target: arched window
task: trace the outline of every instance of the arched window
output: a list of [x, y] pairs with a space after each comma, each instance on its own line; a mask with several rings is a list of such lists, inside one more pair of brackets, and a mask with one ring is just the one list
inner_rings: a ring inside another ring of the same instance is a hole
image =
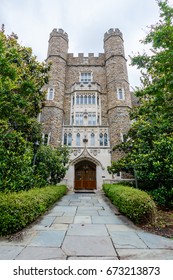
[[53, 88], [49, 88], [48, 91], [47, 100], [53, 100], [54, 98], [54, 89]]
[[91, 104], [91, 95], [89, 95], [88, 98], [88, 104]]
[[107, 146], [108, 144], [108, 138], [106, 132], [104, 135], [104, 146]]
[[83, 104], [83, 95], [81, 95], [80, 98], [80, 104]]
[[77, 95], [76, 98], [76, 104], [79, 104], [79, 95]]
[[80, 134], [78, 132], [76, 135], [76, 146], [80, 146]]
[[103, 146], [103, 135], [104, 134], [100, 133], [99, 138], [100, 146]]
[[67, 134], [65, 132], [64, 137], [64, 145], [67, 145]]
[[91, 146], [95, 146], [95, 134], [93, 133], [91, 133], [90, 140], [90, 144]]
[[44, 137], [44, 144], [45, 146], [48, 145], [48, 134], [45, 134]]
[[87, 104], [87, 95], [85, 95], [84, 98], [84, 104]]
[[68, 135], [68, 146], [71, 146], [72, 144], [72, 134], [70, 132]]
[[95, 104], [95, 96], [93, 94], [92, 99], [92, 104]]
[[125, 98], [124, 93], [124, 89], [122, 88], [118, 88], [117, 91], [117, 95], [119, 100], [124, 100]]

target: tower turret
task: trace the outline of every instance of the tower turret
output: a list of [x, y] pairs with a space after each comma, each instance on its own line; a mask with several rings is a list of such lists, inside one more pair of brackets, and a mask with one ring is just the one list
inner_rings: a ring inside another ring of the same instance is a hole
[[47, 62], [51, 64], [49, 77], [49, 83], [46, 87], [47, 93], [45, 105], [42, 116], [42, 121], [44, 124], [44, 134], [48, 136], [49, 141], [51, 145], [56, 146], [60, 145], [62, 140], [62, 130], [64, 111], [64, 104], [65, 84], [65, 80], [66, 66], [68, 47], [68, 35], [62, 29], [56, 30], [58, 29], [54, 29], [50, 34], [48, 49]]
[[[119, 29], [111, 29], [105, 33], [104, 38], [104, 44], [106, 72], [107, 86], [108, 110], [108, 117], [110, 129], [110, 143], [112, 147], [118, 144], [122, 141], [124, 133], [125, 135], [129, 129], [130, 123], [128, 110], [131, 108], [131, 97], [129, 87], [127, 69], [126, 61], [124, 51], [124, 45], [123, 36]], [[117, 160], [120, 156], [116, 151], [112, 155], [112, 160]]]

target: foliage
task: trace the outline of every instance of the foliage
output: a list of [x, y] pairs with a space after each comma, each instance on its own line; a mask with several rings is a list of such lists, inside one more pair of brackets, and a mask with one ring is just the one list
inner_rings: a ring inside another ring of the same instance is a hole
[[[0, 191], [14, 191], [27, 190], [35, 186], [43, 186], [48, 183], [48, 179], [50, 176], [50, 183], [55, 184], [61, 180], [65, 174], [66, 168], [65, 168], [68, 158], [68, 154], [65, 149], [60, 148], [56, 149], [42, 146], [42, 129], [41, 124], [37, 122], [38, 113], [40, 113], [45, 96], [45, 93], [42, 89], [45, 84], [48, 80], [48, 73], [49, 67], [44, 63], [38, 62], [35, 56], [33, 56], [31, 48], [24, 47], [19, 44], [17, 36], [13, 34], [9, 36], [4, 35], [4, 26], [0, 32], [0, 116], [1, 116], [0, 123]], [[40, 146], [38, 154], [36, 149], [35, 142]]]
[[116, 205], [121, 213], [126, 215], [128, 217], [135, 223], [139, 224], [143, 224], [154, 221], [156, 212], [156, 207], [154, 202], [150, 196], [145, 192], [134, 188], [129, 186], [125, 186], [122, 184], [113, 184], [115, 185], [107, 184], [103, 184], [103, 189], [105, 193], [114, 205]]
[[69, 153], [68, 149], [65, 147], [53, 148], [49, 146], [47, 146], [41, 145], [38, 151], [35, 164], [35, 168], [34, 172], [36, 177], [40, 180], [41, 184], [46, 184], [48, 183], [55, 184], [61, 181], [61, 180], [65, 175], [67, 169], [66, 165], [68, 161], [68, 157]]
[[163, 186], [159, 188], [154, 190], [150, 191], [150, 194], [155, 202], [159, 207], [169, 209], [173, 209], [173, 188], [169, 189], [169, 190]]
[[137, 66], [141, 71], [141, 80], [142, 86], [136, 89], [135, 93], [139, 99], [141, 105], [132, 109], [130, 116], [133, 121], [131, 128], [128, 134], [128, 142], [113, 148], [123, 150], [126, 154], [119, 162], [113, 162], [111, 167], [108, 168], [110, 173], [115, 173], [121, 170], [130, 171], [136, 175], [140, 186], [144, 189], [156, 189], [163, 186], [170, 190], [172, 185], [170, 183], [173, 179], [173, 116], [172, 112], [173, 104], [173, 45], [173, 8], [169, 6], [168, 1], [158, 1], [160, 12], [160, 21], [156, 24], [151, 26], [149, 32], [142, 43], [150, 46], [150, 52], [145, 52], [141, 55], [139, 54], [131, 58], [132, 64]]
[[26, 190], [34, 186], [35, 182], [36, 183], [33, 177], [33, 172], [31, 164], [32, 163], [33, 155], [31, 147], [28, 145], [27, 141], [23, 138], [19, 132], [13, 131], [12, 133], [8, 133], [1, 135], [0, 142], [0, 191], [15, 191]]
[[34, 221], [66, 193], [66, 186], [49, 186], [42, 188], [36, 188], [28, 191], [17, 193], [6, 194], [2, 193], [0, 195], [0, 225], [1, 223], [0, 231], [0, 235], [8, 235], [16, 232], [22, 229]]
[[35, 56], [33, 56], [31, 48], [24, 47], [19, 44], [17, 38], [15, 34], [8, 36], [4, 35], [4, 30], [0, 32], [0, 66], [1, 70], [0, 75], [0, 111], [1, 121], [3, 121], [3, 130], [6, 122], [6, 128], [10, 129], [13, 128], [14, 130], [22, 132], [23, 138], [31, 137], [32, 131], [32, 120], [34, 123], [36, 118], [41, 109], [45, 94], [42, 90], [43, 85], [48, 81], [48, 73], [49, 67], [45, 63], [41, 63], [37, 61]]

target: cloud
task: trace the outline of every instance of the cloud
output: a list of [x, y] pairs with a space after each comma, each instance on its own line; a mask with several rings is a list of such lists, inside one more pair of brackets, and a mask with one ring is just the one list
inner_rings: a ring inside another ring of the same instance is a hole
[[[24, 0], [1, 0], [0, 17], [0, 24], [5, 23], [7, 34], [14, 32], [19, 36], [19, 40], [24, 45], [32, 47], [34, 53], [40, 61], [46, 59], [49, 35], [53, 28], [62, 28], [69, 34], [69, 51], [74, 53], [83, 52], [85, 53], [92, 52], [96, 54], [103, 52], [103, 38], [106, 31], [111, 28], [119, 28], [123, 33], [126, 57], [132, 54], [132, 52], [136, 53], [144, 48], [139, 42], [145, 35], [146, 26], [158, 22], [159, 11], [158, 6], [155, 0], [89, 0], [85, 1], [77, 0]], [[128, 66], [129, 72], [130, 82], [133, 87], [139, 84], [139, 75], [134, 68]], [[173, 0], [170, 0], [169, 3], [173, 4]]]

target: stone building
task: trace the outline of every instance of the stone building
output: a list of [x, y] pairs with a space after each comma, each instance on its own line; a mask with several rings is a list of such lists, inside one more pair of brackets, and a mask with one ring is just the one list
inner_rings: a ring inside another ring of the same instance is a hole
[[[47, 62], [51, 62], [51, 66], [49, 83], [46, 87], [47, 95], [41, 118], [44, 129], [43, 134], [45, 141], [49, 144], [54, 146], [65, 145], [69, 146], [71, 152], [69, 166], [65, 179], [69, 188], [79, 190], [100, 189], [104, 180], [112, 179], [112, 175], [107, 172], [107, 166], [111, 165], [111, 160], [117, 160], [122, 155], [117, 151], [113, 152], [112, 149], [115, 145], [122, 142], [130, 126], [129, 113], [129, 108], [131, 108], [131, 96], [129, 87], [126, 60], [124, 52], [123, 36], [119, 29], [110, 29], [104, 36], [104, 53], [99, 54], [96, 58], [92, 52], [85, 56], [80, 52], [76, 58], [72, 53], [68, 53], [68, 35], [61, 29], [54, 29], [50, 35], [48, 50]], [[121, 179], [123, 175], [121, 172], [115, 176], [115, 179]]]

